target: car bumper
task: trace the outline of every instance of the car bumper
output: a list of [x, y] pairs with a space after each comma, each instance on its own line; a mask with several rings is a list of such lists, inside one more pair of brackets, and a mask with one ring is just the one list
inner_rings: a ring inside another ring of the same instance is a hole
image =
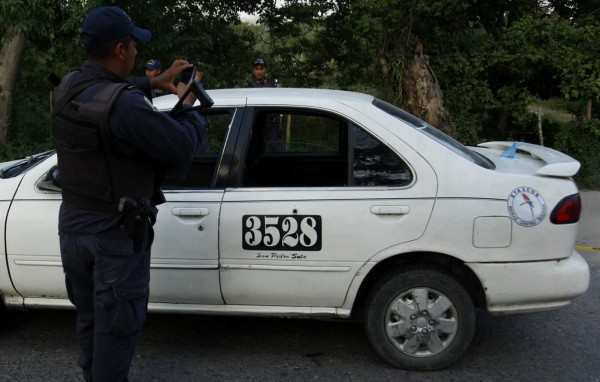
[[582, 256], [574, 250], [568, 258], [556, 261], [529, 262], [519, 263], [471, 263], [467, 264], [479, 278], [485, 291], [487, 308], [490, 313], [499, 315], [535, 312], [556, 309], [568, 304], [572, 299], [582, 294], [588, 289], [590, 277], [588, 264]]

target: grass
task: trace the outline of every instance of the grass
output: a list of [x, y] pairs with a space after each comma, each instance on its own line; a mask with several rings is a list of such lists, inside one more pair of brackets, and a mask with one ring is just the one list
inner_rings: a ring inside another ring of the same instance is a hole
[[528, 106], [528, 111], [537, 115], [540, 110], [544, 119], [546, 118], [552, 121], [561, 122], [566, 122], [573, 121], [576, 116], [567, 111], [567, 109], [565, 101], [560, 99], [550, 99], [548, 100], [538, 100], [532, 104]]

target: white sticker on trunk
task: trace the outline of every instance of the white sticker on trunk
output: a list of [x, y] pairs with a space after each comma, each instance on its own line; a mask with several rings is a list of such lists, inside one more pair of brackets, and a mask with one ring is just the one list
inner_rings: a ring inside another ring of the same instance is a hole
[[521, 186], [511, 192], [508, 198], [508, 211], [511, 218], [519, 225], [526, 227], [532, 227], [538, 225], [545, 217], [547, 209], [546, 203], [540, 194], [533, 188], [525, 186]]

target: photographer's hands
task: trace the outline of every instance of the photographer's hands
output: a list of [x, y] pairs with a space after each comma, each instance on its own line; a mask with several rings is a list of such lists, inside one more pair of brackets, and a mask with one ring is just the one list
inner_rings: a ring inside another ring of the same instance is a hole
[[[185, 94], [188, 89], [191, 85], [192, 84], [186, 84], [182, 82], [179, 82], [177, 86], [176, 91], [177, 96], [181, 99]], [[187, 95], [182, 101], [183, 104], [189, 105], [193, 105], [194, 103], [197, 99], [196, 97], [192, 91], [190, 91]]]
[[[177, 94], [180, 98], [184, 92], [179, 93], [179, 86], [176, 88], [174, 84], [174, 81], [177, 75], [178, 75], [184, 70], [193, 66], [192, 64], [185, 60], [175, 60], [170, 67], [156, 77], [150, 77], [150, 87], [153, 89], [159, 88], [169, 93]], [[187, 88], [187, 85], [184, 87]]]

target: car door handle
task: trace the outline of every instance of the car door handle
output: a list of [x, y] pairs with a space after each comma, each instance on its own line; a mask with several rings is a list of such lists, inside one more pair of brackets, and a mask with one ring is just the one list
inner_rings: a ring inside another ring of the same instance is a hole
[[371, 209], [371, 213], [375, 214], [376, 215], [404, 215], [409, 213], [411, 209], [407, 206], [403, 206], [391, 205], [389, 206], [372, 206]]
[[172, 209], [172, 214], [176, 216], [187, 217], [205, 216], [209, 215], [210, 211], [208, 208], [199, 208], [181, 207], [177, 207]]

